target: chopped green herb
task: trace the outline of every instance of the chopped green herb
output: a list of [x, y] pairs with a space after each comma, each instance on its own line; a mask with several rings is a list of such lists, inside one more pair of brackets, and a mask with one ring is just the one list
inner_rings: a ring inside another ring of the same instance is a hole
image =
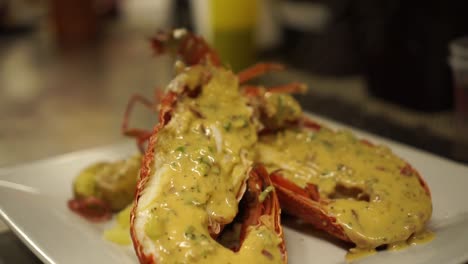
[[210, 171], [211, 169], [211, 161], [206, 157], [201, 157], [199, 160], [199, 164], [198, 164], [196, 169], [202, 176], [206, 177]]
[[176, 162], [171, 162], [170, 165], [171, 169], [176, 170], [176, 171], [180, 169], [180, 164]]
[[213, 166], [211, 169], [211, 172], [217, 175], [220, 174], [220, 170], [219, 166], [215, 166], [217, 165]]
[[232, 124], [230, 121], [226, 123], [223, 125], [223, 126], [226, 132], [229, 132], [231, 130]]
[[214, 153], [214, 147], [212, 146], [208, 146], [208, 149], [210, 153]]
[[196, 235], [194, 234], [195, 230], [194, 226], [190, 225], [186, 230], [184, 234], [184, 236], [188, 239], [192, 240], [196, 239]]
[[330, 141], [324, 140], [321, 141], [324, 146], [330, 149], [334, 146], [333, 145]]
[[269, 186], [263, 190], [261, 194], [260, 194], [258, 198], [260, 202], [262, 202], [266, 199], [270, 192], [272, 192], [274, 189], [274, 187], [270, 185], [271, 186]]
[[249, 122], [248, 123], [248, 118], [244, 116], [233, 116], [232, 119], [232, 123], [231, 121], [232, 127], [237, 128], [244, 128], [248, 126]]
[[176, 148], [175, 151], [182, 152], [180, 153], [185, 153], [185, 146], [180, 146]]
[[202, 156], [199, 161], [201, 162], [199, 163], [207, 164], [205, 165], [211, 166], [211, 162], [212, 163], [210, 159], [211, 158], [209, 158], [206, 156]]

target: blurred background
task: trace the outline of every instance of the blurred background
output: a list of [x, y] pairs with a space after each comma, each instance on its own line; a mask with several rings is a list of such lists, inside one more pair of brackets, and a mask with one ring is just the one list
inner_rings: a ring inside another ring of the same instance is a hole
[[[460, 0], [439, 1], [367, 0], [173, 0], [0, 0], [0, 166], [9, 166], [81, 149], [121, 142], [120, 126], [127, 101], [136, 92], [153, 99], [157, 87], [163, 87], [173, 76], [173, 60], [167, 56], [155, 57], [147, 40], [159, 29], [185, 27], [202, 35], [218, 49], [227, 66], [239, 70], [257, 61], [280, 61], [290, 66], [286, 72], [267, 75], [262, 81], [267, 84], [278, 84], [293, 81], [303, 81], [309, 85], [309, 93], [297, 97], [307, 111], [461, 162], [468, 162], [468, 40], [461, 37], [468, 36], [468, 1]], [[135, 126], [150, 127], [155, 121], [155, 115], [142, 107], [137, 109], [131, 119]]]

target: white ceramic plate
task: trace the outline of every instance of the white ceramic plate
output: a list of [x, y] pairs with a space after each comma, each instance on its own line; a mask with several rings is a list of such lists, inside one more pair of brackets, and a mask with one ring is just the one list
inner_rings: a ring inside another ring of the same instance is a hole
[[[37, 256], [46, 263], [138, 263], [131, 247], [121, 247], [103, 240], [102, 231], [111, 224], [93, 224], [70, 212], [66, 205], [67, 200], [72, 196], [71, 187], [73, 179], [81, 169], [98, 160], [114, 160], [126, 157], [136, 151], [132, 141], [123, 144], [73, 153], [54, 158], [12, 168], [0, 169], [0, 215], [10, 227]], [[411, 247], [407, 250], [394, 252], [382, 252], [355, 262], [360, 263], [460, 263], [468, 260], [468, 204], [466, 196], [468, 185], [468, 167], [433, 155], [361, 132], [356, 132], [361, 136], [372, 139], [375, 143], [382, 143], [388, 145], [399, 155], [411, 163], [423, 175], [430, 187], [432, 193], [434, 210], [429, 226], [436, 234], [435, 240], [428, 244]], [[287, 225], [285, 231], [289, 259], [289, 263], [345, 263], [344, 258], [346, 251], [342, 244], [321, 233], [302, 227]]]

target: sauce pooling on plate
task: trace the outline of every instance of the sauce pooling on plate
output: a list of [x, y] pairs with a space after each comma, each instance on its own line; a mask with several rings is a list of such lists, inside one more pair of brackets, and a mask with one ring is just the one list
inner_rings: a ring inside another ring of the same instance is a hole
[[300, 129], [288, 129], [269, 135], [261, 137], [258, 147], [258, 158], [272, 171], [280, 170], [281, 175], [304, 189], [309, 183], [317, 186], [320, 196], [320, 200], [330, 216], [336, 218], [336, 222], [341, 226], [348, 237], [357, 246], [355, 252], [372, 251], [378, 246], [385, 245], [395, 246], [404, 244], [410, 238], [419, 234], [425, 234], [424, 228], [432, 213], [432, 206], [430, 194], [423, 186], [416, 172], [404, 161], [392, 153], [390, 149], [384, 146], [376, 146], [363, 142], [347, 131], [336, 132], [323, 127], [315, 131]]

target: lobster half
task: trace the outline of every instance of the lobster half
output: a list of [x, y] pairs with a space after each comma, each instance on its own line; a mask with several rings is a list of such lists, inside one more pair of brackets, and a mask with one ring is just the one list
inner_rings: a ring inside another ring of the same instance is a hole
[[391, 150], [384, 146], [375, 145], [366, 140], [359, 139], [348, 131], [334, 131], [315, 122], [304, 116], [297, 123], [276, 131], [264, 134], [260, 137], [258, 147], [258, 162], [262, 162], [272, 172], [271, 177], [277, 191], [282, 209], [289, 214], [294, 215], [344, 241], [352, 242], [356, 247], [352, 249], [349, 256], [375, 252], [376, 248], [398, 249], [406, 245], [431, 240], [432, 234], [424, 228], [432, 215], [431, 195], [428, 186], [419, 173], [405, 161], [395, 155]]
[[[143, 160], [133, 208], [131, 214], [131, 234], [135, 250], [141, 263], [243, 263], [286, 263], [287, 259], [280, 219], [280, 208], [274, 189], [267, 173], [261, 166], [253, 166], [254, 150], [257, 139], [257, 129], [252, 108], [240, 91], [237, 77], [229, 71], [213, 65], [210, 61], [206, 60], [190, 67], [180, 67], [177, 77], [169, 84], [167, 94], [162, 98], [159, 115], [159, 123], [154, 129], [150, 137]], [[238, 245], [228, 248], [219, 243], [225, 235], [223, 231], [231, 224], [240, 221], [240, 229], [234, 236], [234, 240], [238, 241]], [[148, 134], [142, 133], [143, 138]]]

